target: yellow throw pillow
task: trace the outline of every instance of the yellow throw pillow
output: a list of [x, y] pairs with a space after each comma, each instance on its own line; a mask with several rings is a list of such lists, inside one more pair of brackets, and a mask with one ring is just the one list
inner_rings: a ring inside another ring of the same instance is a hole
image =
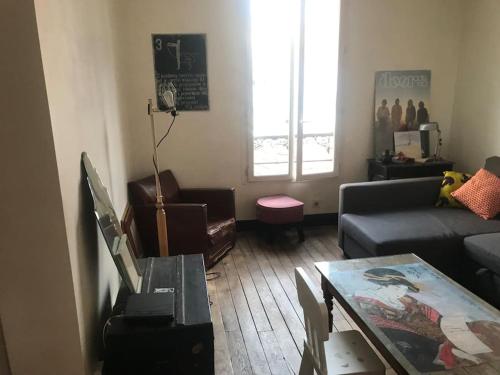
[[452, 171], [445, 171], [444, 174], [444, 178], [442, 182], [438, 202], [436, 203], [436, 207], [446, 207], [463, 208], [463, 205], [452, 196], [451, 193], [458, 189], [468, 181], [472, 176], [472, 175], [464, 173]]

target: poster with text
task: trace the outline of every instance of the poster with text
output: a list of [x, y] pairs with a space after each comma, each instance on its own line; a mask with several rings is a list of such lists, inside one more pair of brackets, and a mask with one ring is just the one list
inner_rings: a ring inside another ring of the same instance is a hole
[[394, 151], [394, 132], [411, 131], [418, 131], [420, 124], [430, 122], [430, 116], [429, 104], [430, 98], [431, 70], [413, 70], [411, 71], [380, 71], [375, 73], [375, 97], [374, 120], [375, 148], [375, 156], [378, 157], [386, 151], [384, 150]]
[[152, 43], [154, 55], [154, 69], [158, 109], [163, 110], [166, 108], [160, 97], [161, 92], [170, 82], [175, 86], [177, 93], [176, 107], [178, 111], [209, 110], [207, 70], [206, 45], [206, 34], [152, 34]]

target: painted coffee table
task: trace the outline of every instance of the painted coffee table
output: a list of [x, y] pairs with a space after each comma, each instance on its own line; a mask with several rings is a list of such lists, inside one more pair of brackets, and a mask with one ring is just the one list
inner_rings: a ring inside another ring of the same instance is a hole
[[500, 312], [413, 254], [403, 254], [394, 256], [315, 263], [322, 276], [322, 287], [326, 303], [330, 311], [330, 330], [332, 325], [333, 296], [338, 301], [398, 374], [435, 374], [439, 373], [454, 374], [500, 374]]

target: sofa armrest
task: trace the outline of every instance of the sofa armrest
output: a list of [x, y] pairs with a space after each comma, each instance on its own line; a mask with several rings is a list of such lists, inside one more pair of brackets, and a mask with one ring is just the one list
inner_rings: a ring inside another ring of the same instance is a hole
[[235, 218], [235, 188], [195, 188], [193, 189], [181, 189], [180, 193], [182, 201], [188, 203], [207, 203], [208, 217], [229, 218]]
[[442, 177], [426, 177], [420, 178], [354, 183], [342, 184], [339, 189], [339, 203], [338, 234], [339, 246], [343, 248], [343, 238], [342, 215], [348, 213], [363, 213], [378, 212], [386, 210], [394, 210], [411, 208], [434, 205], [438, 198]]
[[208, 242], [207, 225], [207, 204], [183, 203], [163, 205], [166, 213], [167, 222], [169, 245], [173, 250], [181, 251], [184, 253], [202, 253], [206, 247]]

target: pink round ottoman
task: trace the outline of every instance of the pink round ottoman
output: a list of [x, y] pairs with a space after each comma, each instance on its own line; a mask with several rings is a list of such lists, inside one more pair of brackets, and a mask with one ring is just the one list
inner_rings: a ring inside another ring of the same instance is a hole
[[[304, 216], [303, 213], [303, 209], [304, 203], [286, 195], [275, 195], [258, 198], [256, 205], [257, 213], [257, 218], [260, 222], [271, 225], [270, 227], [279, 225], [294, 224], [296, 225], [300, 241], [304, 241], [304, 236], [302, 228], [302, 224]], [[272, 238], [272, 230], [271, 232], [271, 240]]]

